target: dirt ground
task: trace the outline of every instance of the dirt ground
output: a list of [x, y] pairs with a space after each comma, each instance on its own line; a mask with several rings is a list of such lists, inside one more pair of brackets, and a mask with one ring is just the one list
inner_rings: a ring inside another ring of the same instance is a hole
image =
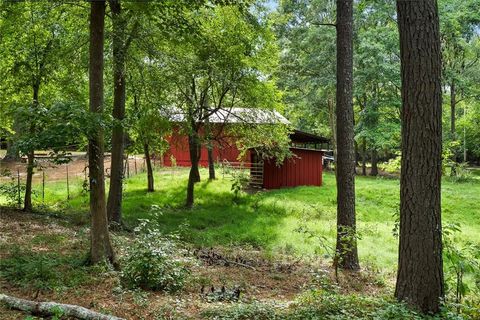
[[[210, 302], [202, 292], [202, 287], [206, 287], [205, 292], [213, 286], [217, 290], [224, 286], [228, 289], [238, 287], [241, 291], [240, 300], [244, 302], [259, 301], [281, 303], [287, 305], [297, 296], [312, 286], [316, 275], [323, 274], [332, 280], [333, 272], [328, 265], [311, 261], [307, 263], [288, 257], [277, 257], [273, 260], [267, 259], [260, 251], [240, 249], [204, 248], [190, 252], [197, 259], [191, 270], [192, 280], [182, 292], [173, 295], [155, 292], [135, 291], [124, 290], [120, 287], [118, 273], [112, 271], [93, 276], [91, 281], [76, 287], [57, 291], [34, 292], [31, 288], [16, 287], [0, 277], [0, 293], [31, 300], [44, 301], [51, 301], [79, 305], [102, 312], [110, 313], [126, 319], [155, 319], [161, 315], [166, 319], [178, 319], [180, 315], [195, 319], [200, 317], [200, 312], [208, 308], [230, 304], [226, 302]], [[66, 221], [46, 216], [29, 214], [0, 207], [0, 260], [12, 254], [11, 250], [14, 245], [25, 246], [36, 252], [54, 252], [64, 254], [84, 254], [88, 247], [88, 238], [80, 235], [88, 235], [88, 230], [84, 227], [72, 226]], [[353, 275], [341, 275], [341, 281], [344, 292], [356, 291], [369, 292], [374, 295], [386, 288], [376, 284], [366, 272]], [[25, 319], [25, 314], [0, 306], [0, 320]], [[32, 240], [39, 235], [60, 235], [66, 240], [54, 245], [44, 244]], [[114, 241], [121, 257], [120, 243], [125, 245], [132, 236], [128, 234], [114, 234]], [[228, 258], [232, 263], [215, 263], [218, 254]]]
[[[52, 181], [65, 180], [68, 174], [69, 178], [84, 177], [88, 174], [88, 165], [87, 158], [85, 153], [75, 153], [72, 158], [72, 161], [67, 164], [55, 164], [48, 158], [40, 154], [37, 159], [37, 166], [33, 177], [35, 182], [40, 182], [43, 178], [44, 173], [47, 181]], [[25, 179], [27, 166], [25, 162], [4, 162], [0, 161], [0, 181], [10, 179], [12, 176], [16, 178], [18, 173], [21, 179]], [[145, 170], [145, 162], [142, 156], [128, 156], [128, 168], [125, 161], [125, 174], [134, 174]], [[106, 155], [104, 164], [106, 176], [109, 176], [110, 170], [110, 156]], [[154, 160], [152, 165], [160, 165], [159, 161]]]

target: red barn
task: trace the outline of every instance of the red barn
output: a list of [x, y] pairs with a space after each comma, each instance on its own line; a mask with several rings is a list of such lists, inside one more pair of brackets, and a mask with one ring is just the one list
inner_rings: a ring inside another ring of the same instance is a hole
[[[319, 136], [295, 130], [290, 136], [293, 157], [285, 160], [282, 164], [278, 165], [274, 159], [263, 161], [257, 158], [255, 150], [249, 150], [244, 159], [239, 159], [240, 152], [237, 147], [233, 138], [223, 137], [213, 144], [213, 157], [217, 163], [229, 163], [238, 165], [242, 163], [245, 168], [250, 168], [251, 181], [258, 187], [269, 189], [307, 185], [318, 186], [322, 185], [323, 152], [321, 148], [328, 148], [329, 140]], [[171, 136], [167, 137], [170, 147], [163, 155], [163, 162], [165, 166], [171, 166], [175, 164], [179, 166], [190, 166], [190, 159], [187, 135], [181, 133], [180, 125], [174, 125]], [[240, 122], [238, 115], [247, 109], [236, 108], [227, 113], [217, 114], [210, 118], [210, 122], [218, 131], [222, 130], [226, 122], [230, 125]], [[208, 166], [208, 156], [206, 147], [202, 145], [199, 166]], [[267, 121], [265, 117], [266, 113], [256, 114], [255, 123], [271, 123], [271, 118]], [[276, 112], [271, 114], [276, 122], [290, 123], [282, 116]], [[181, 122], [178, 118], [175, 122]]]

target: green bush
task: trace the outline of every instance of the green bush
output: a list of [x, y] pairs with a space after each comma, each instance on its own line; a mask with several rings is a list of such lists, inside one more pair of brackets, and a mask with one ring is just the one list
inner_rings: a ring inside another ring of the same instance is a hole
[[[9, 177], [11, 181], [3, 183], [0, 183], [0, 195], [5, 196], [6, 200], [8, 206], [21, 206], [22, 202], [22, 197], [25, 192], [25, 184], [23, 183], [18, 184], [17, 179], [9, 174], [11, 173], [4, 173], [4, 176]], [[32, 193], [33, 197], [36, 195]], [[2, 174], [0, 174], [0, 177], [2, 177]]]
[[399, 151], [396, 155], [396, 157], [391, 159], [387, 162], [386, 162], [379, 164], [380, 169], [381, 169], [386, 172], [394, 174], [396, 173], [400, 173], [401, 167], [401, 154]]
[[149, 221], [143, 221], [136, 230], [137, 236], [133, 244], [129, 247], [125, 258], [122, 264], [123, 267], [121, 275], [122, 285], [130, 289], [139, 288], [148, 290], [172, 292], [180, 290], [184, 285], [187, 277], [189, 273], [184, 259], [175, 257], [181, 256], [182, 252], [178, 245], [178, 239], [174, 236], [166, 237], [156, 228], [148, 228]]

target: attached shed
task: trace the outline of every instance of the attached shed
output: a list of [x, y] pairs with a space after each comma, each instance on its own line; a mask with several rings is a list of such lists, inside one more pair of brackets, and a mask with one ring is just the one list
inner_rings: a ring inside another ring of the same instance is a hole
[[278, 166], [274, 158], [263, 162], [263, 183], [262, 187], [266, 189], [276, 189], [285, 187], [306, 186], [322, 186], [323, 158], [323, 153], [321, 148], [329, 144], [328, 139], [312, 134], [296, 130], [290, 135], [292, 142], [291, 150], [293, 157], [286, 160]]

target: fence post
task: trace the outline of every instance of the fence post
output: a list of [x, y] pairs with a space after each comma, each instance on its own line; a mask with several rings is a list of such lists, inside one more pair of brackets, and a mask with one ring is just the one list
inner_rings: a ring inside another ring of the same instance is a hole
[[21, 196], [20, 179], [20, 174], [18, 166], [17, 169], [17, 185], [18, 197], [18, 201], [17, 203], [19, 208], [21, 208]]
[[135, 175], [139, 174], [137, 172], [137, 167], [136, 156], [134, 156], [134, 161]]
[[66, 166], [66, 173], [67, 189], [67, 200], [70, 200], [69, 180], [69, 176], [68, 163]]

